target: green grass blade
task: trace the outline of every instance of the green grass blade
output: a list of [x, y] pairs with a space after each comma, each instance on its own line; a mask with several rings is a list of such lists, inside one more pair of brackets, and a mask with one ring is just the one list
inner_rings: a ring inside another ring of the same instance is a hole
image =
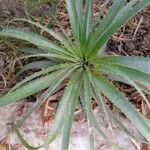
[[101, 76], [97, 77], [93, 77], [95, 80], [95, 82], [99, 88], [100, 88], [102, 93], [110, 99], [112, 103], [114, 103], [132, 122], [135, 126], [147, 140], [149, 143], [150, 141], [150, 136], [149, 134], [150, 128], [148, 120], [141, 114], [137, 111], [135, 107], [129, 102], [128, 101], [112, 84], [103, 77]]

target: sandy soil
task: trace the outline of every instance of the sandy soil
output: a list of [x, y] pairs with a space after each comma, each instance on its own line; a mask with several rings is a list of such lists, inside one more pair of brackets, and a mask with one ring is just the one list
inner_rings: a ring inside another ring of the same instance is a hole
[[[42, 109], [40, 109], [35, 112], [28, 118], [24, 124], [21, 129], [24, 136], [26, 140], [32, 144], [32, 145], [37, 146], [43, 143], [47, 136], [49, 129], [52, 124], [53, 120], [44, 124], [43, 125], [42, 116]], [[19, 106], [14, 105], [9, 107], [0, 109], [0, 140], [8, 149], [8, 147], [12, 150], [26, 150], [21, 145], [18, 139], [15, 134], [12, 130], [10, 125], [11, 117], [12, 119], [12, 114], [16, 108], [21, 106]], [[110, 126], [108, 124], [104, 116], [104, 115], [99, 108], [96, 108], [94, 112], [100, 126], [109, 136], [112, 139], [118, 144], [125, 150], [136, 150], [138, 149], [137, 145], [133, 144], [133, 141], [119, 129], [114, 126], [113, 125], [114, 137], [112, 135]], [[72, 130], [71, 138], [70, 143], [70, 150], [87, 150], [88, 144], [88, 129], [86, 120], [83, 119], [78, 121], [74, 122]], [[97, 150], [101, 149], [108, 150], [113, 150], [113, 147], [104, 139], [97, 133], [95, 131], [95, 147]], [[43, 150], [60, 150], [61, 144], [61, 133], [60, 136], [51, 144], [46, 148], [43, 148]], [[140, 136], [136, 129], [133, 126], [127, 119], [120, 116], [119, 117], [122, 121], [136, 136]], [[81, 112], [77, 115], [82, 115], [83, 112]], [[32, 105], [32, 103], [30, 103], [26, 105]]]

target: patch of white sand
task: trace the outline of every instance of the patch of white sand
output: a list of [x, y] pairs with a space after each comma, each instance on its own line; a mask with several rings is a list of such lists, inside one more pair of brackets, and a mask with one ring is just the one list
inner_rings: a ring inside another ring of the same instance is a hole
[[[41, 110], [39, 109], [30, 116], [26, 121], [22, 127], [23, 134], [24, 136], [32, 145], [37, 146], [43, 143], [46, 139], [49, 128], [52, 123], [51, 121], [48, 125], [48, 122], [44, 127], [43, 125], [41, 117]], [[2, 140], [8, 143], [17, 150], [26, 150], [21, 145], [14, 132], [12, 131], [10, 126], [11, 118], [12, 113], [8, 107], [6, 107], [0, 109], [0, 140]], [[103, 113], [99, 110], [98, 110], [95, 115], [101, 128], [108, 134], [110, 138], [114, 140], [117, 143], [125, 150], [135, 150], [137, 149], [128, 136], [124, 134], [121, 130], [115, 127], [113, 127], [114, 133], [114, 137], [112, 136], [111, 131], [105, 118]], [[85, 121], [81, 122], [74, 122], [72, 129], [72, 132], [70, 142], [70, 150], [87, 150], [89, 146], [88, 139], [88, 128], [87, 123], [88, 122]], [[96, 132], [95, 135], [95, 146], [97, 150], [102, 149], [109, 150], [113, 150], [113, 147], [104, 139]], [[57, 139], [46, 148], [43, 148], [43, 150], [60, 150], [61, 146], [61, 136], [58, 136]], [[125, 118], [121, 118], [122, 122], [129, 128], [130, 128], [132, 132], [138, 136], [140, 136], [139, 135], [137, 131], [131, 123]]]

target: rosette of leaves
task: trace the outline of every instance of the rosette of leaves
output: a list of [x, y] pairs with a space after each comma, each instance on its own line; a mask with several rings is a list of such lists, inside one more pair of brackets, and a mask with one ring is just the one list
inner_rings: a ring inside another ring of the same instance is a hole
[[[104, 111], [108, 121], [113, 123], [123, 130], [130, 136], [134, 137], [132, 134], [111, 111], [104, 101], [104, 96], [106, 97], [126, 115], [144, 137], [142, 141], [147, 143], [150, 142], [150, 121], [139, 112], [137, 110], [127, 99], [111, 82], [109, 76], [113, 77], [112, 79], [118, 80], [119, 82], [123, 82], [132, 86], [140, 93], [146, 103], [150, 107], [149, 101], [145, 95], [145, 94], [150, 94], [150, 90], [146, 87], [150, 85], [150, 58], [131, 56], [108, 56], [103, 54], [104, 47], [112, 35], [134, 15], [150, 4], [150, 0], [133, 0], [129, 1], [123, 0], [115, 0], [108, 12], [96, 28], [93, 24], [93, 0], [86, 0], [83, 4], [83, 0], [65, 0], [66, 6], [68, 12], [72, 30], [72, 38], [68, 37], [64, 31], [63, 34], [57, 33], [50, 29], [35, 22], [29, 20], [21, 19], [35, 26], [48, 33], [59, 42], [54, 42], [40, 35], [14, 27], [3, 27], [0, 33], [0, 37], [9, 37], [27, 41], [28, 42], [37, 46], [37, 50], [30, 48], [22, 50], [31, 54], [26, 56], [27, 58], [36, 57], [40, 57], [45, 58], [45, 61], [39, 61], [28, 64], [21, 69], [20, 73], [31, 68], [45, 68], [40, 71], [34, 73], [18, 83], [5, 95], [0, 98], [0, 108], [21, 100], [37, 92], [45, 90], [33, 105], [24, 115], [21, 119], [15, 122], [14, 127], [17, 134], [23, 144], [29, 149], [37, 149], [45, 146], [52, 142], [56, 138], [58, 134], [62, 133], [62, 150], [68, 150], [72, 123], [74, 118], [74, 114], [77, 105], [80, 101], [86, 114], [90, 131], [89, 133], [90, 149], [94, 149], [94, 131], [97, 131], [102, 136], [114, 145], [114, 143], [108, 137], [98, 124], [92, 110], [92, 101], [94, 98], [97, 103]], [[54, 93], [57, 92], [64, 83], [64, 81], [67, 82], [62, 98], [57, 109], [54, 123], [50, 131], [47, 139], [43, 145], [39, 147], [33, 147], [25, 141], [18, 129], [26, 119], [35, 110]]]

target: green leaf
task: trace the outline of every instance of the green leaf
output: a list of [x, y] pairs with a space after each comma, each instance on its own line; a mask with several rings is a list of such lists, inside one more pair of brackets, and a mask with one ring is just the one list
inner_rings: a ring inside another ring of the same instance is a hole
[[47, 68], [46, 69], [35, 73], [27, 77], [23, 80], [16, 84], [13, 88], [9, 90], [9, 93], [11, 93], [21, 86], [30, 81], [36, 78], [41, 76], [42, 75], [46, 75], [46, 74], [57, 70], [62, 69], [66, 67], [68, 67], [72, 64], [61, 64], [57, 65]]
[[106, 106], [105, 102], [103, 100], [100, 90], [93, 81], [92, 83], [93, 85], [93, 89], [92, 93], [93, 97], [96, 101], [100, 107], [100, 109], [101, 107], [103, 111], [109, 124], [109, 125], [111, 128], [112, 135], [114, 135], [114, 132], [113, 132], [111, 119]]
[[30, 42], [30, 43], [40, 47], [41, 48], [45, 51], [49, 53], [53, 53], [50, 55], [54, 55], [51, 57], [57, 57], [55, 58], [60, 57], [58, 58], [62, 57], [64, 58], [62, 59], [70, 58], [74, 58], [74, 56], [70, 53], [66, 51], [63, 47], [61, 47], [55, 43], [45, 38], [44, 37], [34, 33], [30, 31], [26, 31], [15, 27], [3, 27], [3, 28], [0, 32], [0, 36], [3, 36], [15, 38], [23, 40]]
[[22, 67], [20, 71], [18, 72], [16, 76], [18, 76], [24, 72], [31, 69], [45, 69], [54, 65], [55, 65], [57, 64], [51, 61], [47, 61], [41, 60], [43, 61], [38, 61], [30, 63]]
[[145, 85], [149, 85], [150, 83], [150, 75], [148, 74], [146, 74], [140, 71], [130, 68], [122, 66], [111, 64], [112, 65], [106, 64], [100, 69], [104, 72], [102, 73], [110, 74], [118, 76], [119, 76], [123, 77], [122, 76], [121, 74], [116, 72], [115, 69], [117, 69], [124, 73], [125, 74], [129, 77], [130, 77], [130, 79], [138, 83], [144, 84]]
[[[116, 66], [112, 67], [114, 72], [122, 77], [126, 80], [134, 87], [135, 87], [135, 88], [140, 94], [143, 98], [147, 104], [150, 110], [150, 104], [146, 97], [139, 86], [133, 81], [132, 80], [130, 77], [129, 75], [128, 77], [128, 72], [123, 71]], [[150, 77], [150, 75], [148, 76]], [[150, 78], [148, 79], [150, 80]], [[133, 75], [134, 77], [134, 74]], [[149, 83], [150, 85], [150, 82]]]
[[85, 107], [85, 110], [87, 117], [89, 132], [89, 139], [90, 143], [89, 144], [90, 150], [94, 150], [94, 133], [93, 129], [94, 129], [93, 125], [93, 121], [91, 120], [93, 120], [93, 116], [91, 115], [92, 107], [91, 87], [90, 82], [88, 76], [89, 75], [85, 72], [83, 72], [83, 81], [84, 79], [83, 85], [84, 99], [85, 105], [84, 103]]
[[79, 25], [82, 21], [83, 17], [83, 0], [77, 0], [75, 1], [76, 7], [78, 18]]
[[93, 0], [86, 0], [85, 7], [85, 9], [83, 19], [80, 25], [79, 32], [80, 46], [82, 50], [82, 52], [85, 58], [87, 52], [87, 48], [85, 48], [89, 43], [91, 35], [93, 31]]
[[30, 82], [23, 86], [10, 93], [10, 92], [4, 96], [0, 98], [0, 107], [4, 107], [5, 106], [18, 101], [29, 96], [42, 90], [48, 87], [49, 85], [50, 87], [51, 82], [48, 82], [53, 78], [54, 78], [57, 73], [57, 72], [52, 73], [54, 74], [50, 74], [40, 78], [33, 80], [35, 81]]
[[135, 126], [147, 140], [149, 143], [150, 141], [150, 137], [149, 132], [150, 128], [148, 120], [141, 114], [137, 111], [135, 107], [129, 102], [128, 101], [112, 84], [103, 77], [102, 76], [96, 77], [92, 76], [95, 81], [95, 82], [101, 91], [106, 96], [110, 99], [112, 103], [113, 103], [129, 118]]
[[86, 9], [84, 19], [84, 24], [83, 24], [86, 28], [85, 34], [86, 32], [86, 34], [84, 38], [88, 39], [90, 34], [91, 34], [93, 30], [92, 31], [93, 27], [92, 25], [93, 23], [93, 0], [86, 0]]
[[62, 130], [65, 114], [67, 112], [67, 108], [69, 101], [71, 97], [74, 92], [74, 88], [75, 89], [77, 88], [74, 86], [77, 82], [79, 80], [77, 80], [79, 76], [78, 77], [78, 72], [75, 72], [75, 73], [70, 80], [67, 87], [64, 92], [62, 100], [61, 100], [57, 110], [57, 113], [56, 114], [54, 123], [49, 133], [49, 135], [46, 141], [41, 145], [37, 147], [34, 147], [27, 143], [26, 141], [20, 133], [20, 132], [16, 127], [15, 131], [18, 136], [18, 137], [23, 145], [27, 148], [33, 150], [34, 150], [45, 147], [46, 146], [54, 140], [59, 133], [60, 135], [61, 128]]
[[94, 57], [97, 53], [109, 39], [118, 29], [122, 26], [132, 17], [144, 8], [149, 5], [150, 5], [150, 1], [148, 0], [131, 0], [131, 1], [127, 3], [125, 7], [123, 7], [119, 12], [118, 10], [118, 15], [116, 15], [113, 21], [109, 27], [99, 36], [98, 41], [95, 42], [94, 46], [91, 50], [88, 56], [90, 56], [91, 53]]
[[41, 148], [39, 147], [34, 147], [28, 144], [24, 139], [22, 135], [19, 130], [20, 129], [16, 129], [15, 132], [17, 135], [20, 141], [24, 146], [30, 150], [35, 150]]
[[39, 54], [46, 54], [47, 52], [41, 50], [36, 48], [24, 47], [23, 48], [19, 48], [17, 49], [21, 52], [23, 52], [27, 54], [34, 54], [32, 55]]
[[54, 123], [49, 133], [48, 138], [44, 144], [43, 143], [43, 147], [46, 146], [52, 142], [61, 131], [63, 127], [64, 123], [64, 119], [65, 119], [68, 107], [68, 104], [73, 94], [75, 94], [74, 91], [77, 88], [73, 85], [76, 85], [78, 83], [78, 79], [79, 75], [78, 72], [75, 72], [69, 81], [69, 82], [66, 88], [61, 101], [60, 101], [56, 114]]
[[78, 32], [79, 34], [79, 29], [78, 16], [76, 8], [76, 2], [72, 0], [68, 0], [64, 1], [66, 2], [66, 7], [68, 12], [71, 25], [74, 37], [77, 42], [79, 41], [79, 37]]
[[150, 58], [148, 57], [144, 57], [140, 56], [142, 57], [132, 56], [106, 56], [108, 57], [103, 57], [99, 59], [99, 60], [110, 63], [118, 65], [127, 67], [132, 68], [136, 70], [142, 71], [143, 72], [147, 74], [150, 74]]
[[[99, 40], [108, 29], [111, 25], [116, 16], [125, 4], [125, 1], [123, 0], [115, 0], [108, 13], [104, 18], [99, 26], [98, 26], [96, 30], [93, 34], [91, 38], [90, 44], [89, 45], [91, 50], [96, 49], [96, 47], [99, 47]], [[89, 57], [91, 53], [94, 53], [91, 51], [90, 50]]]
[[[100, 107], [101, 109], [101, 107], [105, 109], [103, 109], [105, 113], [106, 110], [106, 113], [104, 114], [107, 114], [108, 119], [113, 121], [113, 124], [114, 122], [116, 126], [123, 130], [126, 134], [134, 139], [135, 139], [141, 142], [149, 144], [147, 142], [147, 141], [142, 140], [144, 139], [139, 139], [139, 138], [134, 136], [129, 130], [130, 129], [127, 129], [115, 115], [108, 107], [102, 99], [102, 96], [98, 97], [100, 96], [99, 95], [95, 96], [95, 98], [97, 102]], [[100, 93], [100, 91], [99, 88], [95, 89], [96, 90], [94, 91], [99, 90], [99, 92], [98, 91], [94, 93], [100, 94], [99, 93]], [[96, 85], [93, 86], [96, 87]]]
[[51, 49], [55, 49], [55, 51], [63, 51], [63, 49], [55, 43], [41, 36], [30, 31], [26, 31], [15, 27], [3, 27], [1, 31], [0, 32], [0, 36], [5, 36], [15, 38], [24, 40], [29, 42], [35, 45], [43, 47], [49, 49], [51, 53]]
[[34, 25], [39, 28], [43, 31], [47, 32], [48, 33], [52, 36], [62, 44], [69, 50], [73, 49], [71, 47], [71, 45], [74, 43], [71, 42], [70, 44], [67, 38], [63, 35], [59, 33], [57, 33], [51, 29], [47, 28], [47, 27], [40, 24], [36, 22], [34, 22], [30, 20], [18, 18], [19, 19], [13, 19], [13, 21], [22, 21], [27, 22], [33, 25]]
[[80, 76], [74, 85], [74, 88], [72, 90], [73, 92], [69, 101], [68, 106], [67, 114], [65, 115], [66, 117], [64, 119], [64, 125], [63, 129], [62, 144], [61, 149], [63, 150], [67, 150], [69, 148], [69, 144], [71, 131], [72, 124], [74, 120], [73, 121], [74, 117], [74, 114], [78, 100], [80, 93], [81, 86], [82, 80], [81, 76]]
[[107, 15], [106, 15], [99, 26], [98, 26], [93, 34], [89, 43], [89, 49], [88, 56], [89, 56], [93, 53], [93, 49], [94, 49], [100, 45], [98, 44], [97, 43], [99, 39], [108, 29], [112, 23], [114, 19], [118, 13], [119, 11], [125, 4], [124, 0], [115, 0], [113, 4]]
[[137, 137], [131, 132], [130, 133], [129, 129], [126, 128], [121, 122], [119, 118], [117, 118], [109, 108], [107, 108], [109, 115], [114, 123], [116, 124], [116, 126], [123, 130], [125, 134], [126, 133], [129, 137], [131, 137], [136, 140], [141, 142], [144, 143], [148, 144], [149, 143], [145, 140], [141, 138]]
[[36, 57], [43, 57], [47, 59], [54, 60], [54, 57], [58, 62], [63, 61], [68, 62], [68, 61], [72, 62], [76, 62], [77, 61], [73, 58], [69, 56], [62, 53], [61, 54], [53, 53], [55, 54], [51, 53], [41, 53], [37, 54], [31, 55], [22, 56], [17, 58], [18, 60], [21, 59], [26, 59]]
[[61, 71], [56, 74], [54, 74], [54, 78], [53, 76], [49, 81], [51, 83], [49, 88], [39, 97], [32, 107], [28, 109], [26, 113], [25, 113], [21, 119], [19, 119], [15, 125], [15, 129], [16, 128], [20, 127], [25, 120], [37, 109], [42, 105], [47, 98], [53, 94], [58, 90], [60, 86], [67, 77], [74, 71], [76, 67], [74, 68], [67, 68]]

